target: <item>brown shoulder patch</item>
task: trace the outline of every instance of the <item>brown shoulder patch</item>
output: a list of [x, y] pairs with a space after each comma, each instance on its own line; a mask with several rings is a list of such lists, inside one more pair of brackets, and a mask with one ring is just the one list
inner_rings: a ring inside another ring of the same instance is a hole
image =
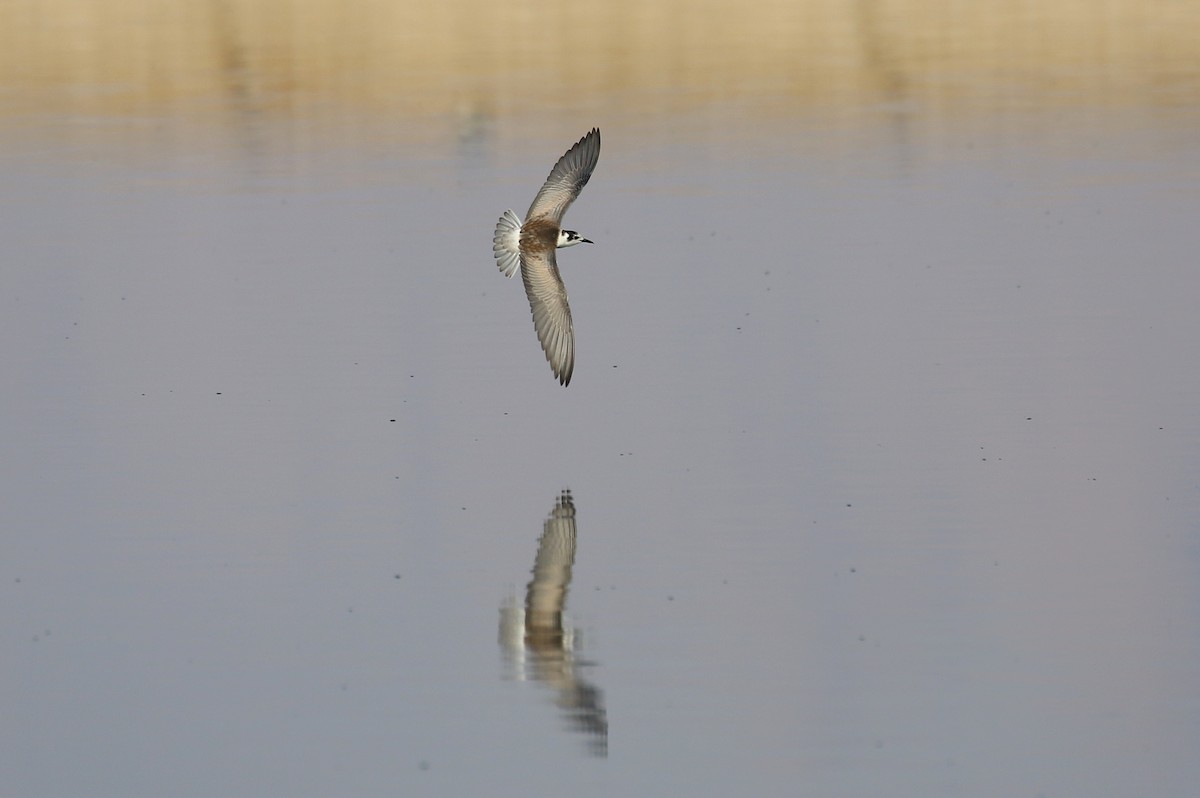
[[520, 236], [520, 246], [522, 250], [554, 249], [557, 245], [559, 232], [559, 225], [546, 219], [536, 219], [528, 221], [522, 226]]

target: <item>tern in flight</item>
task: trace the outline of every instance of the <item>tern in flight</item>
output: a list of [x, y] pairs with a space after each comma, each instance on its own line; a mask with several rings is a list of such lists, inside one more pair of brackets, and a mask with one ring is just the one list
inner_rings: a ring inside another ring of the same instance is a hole
[[531, 309], [536, 333], [554, 374], [563, 386], [569, 385], [574, 365], [574, 332], [566, 290], [556, 263], [556, 249], [593, 242], [574, 231], [561, 228], [561, 221], [566, 211], [589, 180], [598, 160], [601, 142], [599, 128], [593, 128], [558, 160], [530, 207], [524, 222], [510, 209], [500, 217], [495, 229], [493, 252], [500, 270], [510, 278], [519, 267]]

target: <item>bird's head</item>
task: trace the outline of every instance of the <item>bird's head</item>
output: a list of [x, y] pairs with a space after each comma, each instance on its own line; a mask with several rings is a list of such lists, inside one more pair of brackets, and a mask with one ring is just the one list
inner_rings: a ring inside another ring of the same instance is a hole
[[572, 230], [560, 229], [559, 235], [557, 243], [557, 248], [563, 248], [573, 246], [582, 243], [595, 243], [590, 240], [580, 236], [577, 232]]

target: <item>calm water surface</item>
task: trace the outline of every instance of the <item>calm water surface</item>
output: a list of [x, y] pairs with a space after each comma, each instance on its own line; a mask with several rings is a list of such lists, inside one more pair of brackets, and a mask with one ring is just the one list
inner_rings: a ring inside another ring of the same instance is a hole
[[[23, 796], [499, 795], [1190, 796], [1200, 778], [1200, 297], [1198, 95], [1053, 101], [1025, 86], [948, 71], [983, 101], [947, 113], [911, 96], [903, 62], [883, 82], [832, 107], [780, 96], [768, 80], [755, 93], [651, 102], [662, 87], [609, 86], [516, 114], [300, 108], [286, 115], [256, 101], [255, 60], [237, 61], [245, 91], [132, 114], [79, 112], [14, 79], [0, 127], [0, 361], [8, 378], [0, 403], [1, 793]], [[522, 214], [557, 156], [594, 124], [605, 133], [599, 168], [566, 221], [597, 244], [558, 253], [574, 311], [578, 358], [571, 387], [559, 388], [538, 348], [521, 285], [498, 274], [489, 249], [495, 218], [509, 206]], [[63, 88], [90, 97], [117, 89], [72, 77]], [[1198, 74], [1185, 63], [1170, 74], [1191, 88]]]

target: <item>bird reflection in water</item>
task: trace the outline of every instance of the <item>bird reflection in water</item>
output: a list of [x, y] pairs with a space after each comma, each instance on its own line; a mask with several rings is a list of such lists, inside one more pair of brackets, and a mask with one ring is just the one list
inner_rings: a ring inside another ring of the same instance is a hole
[[545, 522], [523, 608], [512, 598], [501, 610], [499, 637], [512, 678], [539, 682], [555, 690], [555, 704], [565, 713], [570, 727], [587, 735], [589, 752], [597, 756], [607, 756], [608, 727], [602, 691], [582, 678], [580, 671], [589, 664], [578, 657], [580, 638], [563, 617], [576, 549], [575, 507], [569, 490], [563, 490]]

